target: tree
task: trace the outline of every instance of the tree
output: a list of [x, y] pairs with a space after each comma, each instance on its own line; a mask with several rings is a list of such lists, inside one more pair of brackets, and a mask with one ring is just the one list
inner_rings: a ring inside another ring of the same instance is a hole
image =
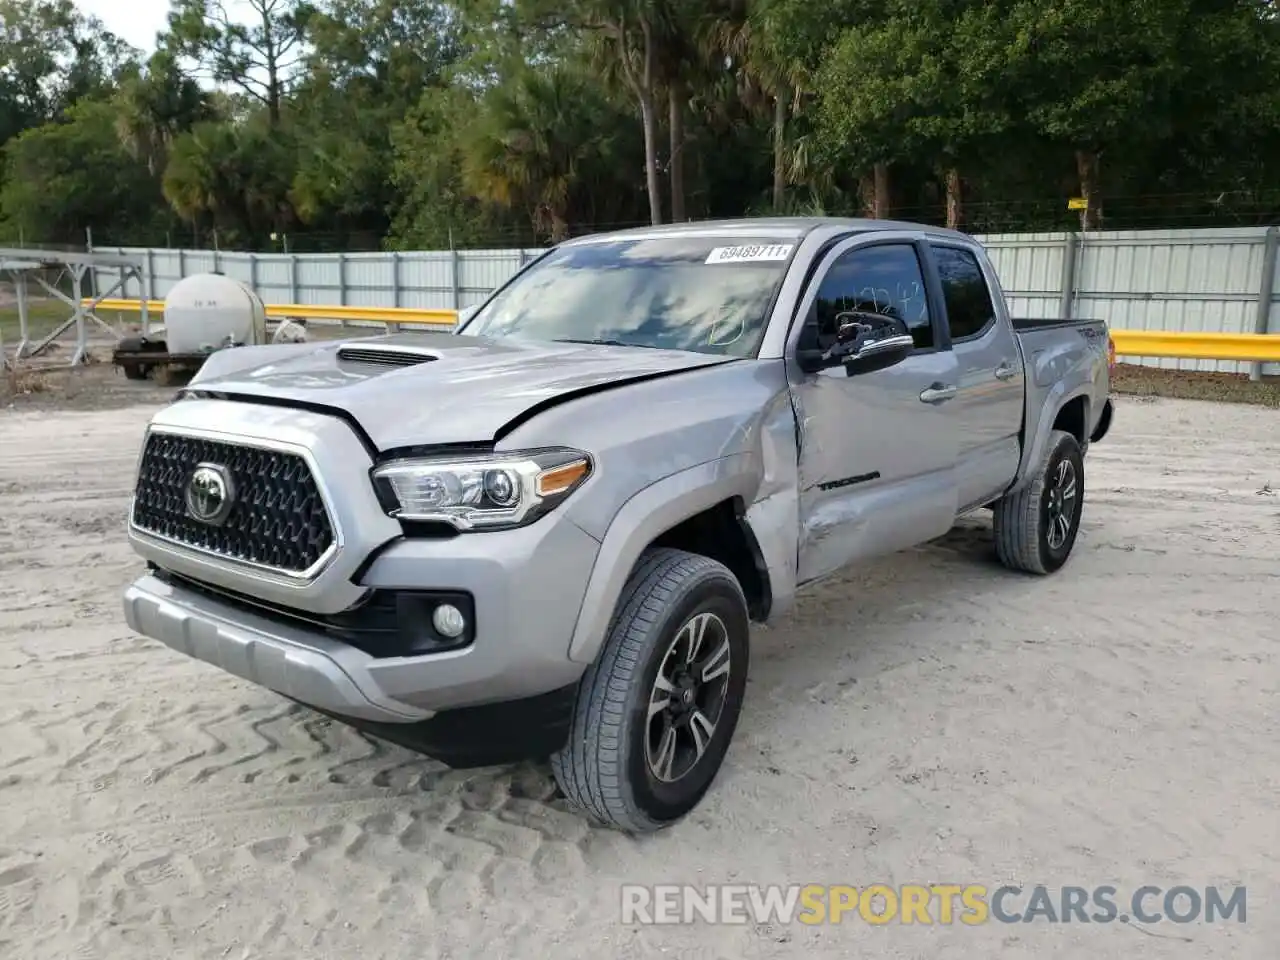
[[415, 104], [424, 87], [443, 84], [446, 72], [466, 54], [466, 46], [461, 36], [462, 24], [453, 8], [440, 0], [332, 0], [310, 12], [306, 21], [306, 37], [311, 48], [306, 58], [309, 83], [321, 78], [336, 89], [365, 88], [390, 100], [389, 106], [402, 114]]
[[872, 216], [882, 218], [888, 216], [890, 206], [888, 172], [891, 163], [910, 155], [917, 145], [909, 139], [908, 124], [917, 110], [909, 92], [914, 83], [909, 71], [922, 55], [918, 35], [899, 20], [891, 20], [876, 28], [845, 30], [833, 46], [830, 55], [816, 76], [817, 96], [815, 124], [825, 163], [833, 167], [845, 161], [853, 170], [872, 173], [872, 194], [863, 200]]
[[123, 76], [114, 100], [117, 111], [116, 130], [125, 147], [134, 158], [143, 161], [154, 176], [162, 175], [174, 139], [198, 123], [215, 118], [213, 100], [195, 81], [184, 75], [169, 50], [160, 50], [153, 54], [145, 68], [133, 68]]
[[271, 124], [280, 123], [283, 102], [292, 85], [300, 65], [305, 24], [312, 8], [302, 0], [240, 0], [248, 8], [247, 23], [233, 18], [223, 0], [173, 0], [166, 43], [171, 51], [194, 63], [197, 75], [206, 80], [230, 85], [266, 108]]
[[391, 183], [396, 195], [389, 245], [396, 249], [444, 249], [455, 243], [466, 244], [483, 239], [499, 227], [493, 209], [476, 198], [463, 183], [461, 140], [456, 134], [475, 118], [478, 105], [468, 90], [457, 89], [426, 93], [404, 119], [392, 129]]
[[67, 110], [63, 120], [28, 129], [6, 144], [6, 178], [0, 194], [0, 215], [9, 229], [37, 242], [82, 243], [86, 226], [102, 236], [109, 233], [145, 242], [163, 233], [163, 201], [157, 183], [144, 164], [127, 153], [115, 135], [116, 114], [112, 103], [85, 99]]
[[460, 26], [450, 8], [436, 0], [336, 0], [312, 12], [307, 21], [308, 52], [305, 67], [291, 101], [291, 115], [307, 148], [301, 152], [291, 197], [302, 222], [342, 231], [356, 229], [385, 234], [396, 198], [392, 175], [392, 130], [428, 91], [441, 90], [448, 81], [447, 73], [463, 54]]
[[1182, 62], [1180, 43], [1193, 0], [1130, 0], [1124, 4], [1100, 0], [1066, 0], [1050, 5], [1030, 0], [1016, 0], [1004, 19], [1010, 41], [1002, 68], [1019, 95], [1021, 110], [1035, 133], [1060, 144], [1073, 155], [1080, 194], [1088, 204], [1082, 226], [1096, 230], [1102, 218], [1101, 163], [1111, 150], [1119, 153], [1170, 138], [1174, 130], [1173, 104], [1175, 93], [1191, 71], [1201, 74], [1209, 64]]
[[961, 227], [963, 169], [991, 152], [1013, 125], [1008, 106], [1012, 93], [997, 70], [1001, 51], [1000, 10], [995, 5], [973, 5], [955, 0], [889, 0], [885, 18], [875, 27], [850, 30], [842, 35], [819, 74], [821, 91], [820, 127], [827, 142], [844, 144], [855, 161], [866, 167], [911, 158], [932, 168], [944, 186], [947, 226]]
[[[779, 183], [787, 179], [806, 182], [818, 193], [837, 198], [841, 192], [841, 167], [848, 158], [841, 153], [842, 145], [830, 138], [831, 117], [824, 122], [808, 112], [820, 113], [825, 93], [823, 72], [854, 65], [836, 63], [840, 55], [833, 38], [845, 37], [846, 44], [854, 44], [855, 31], [873, 31], [884, 17], [885, 0], [836, 0], [820, 5], [804, 0], [753, 0], [747, 23], [756, 51], [752, 58], [755, 74], [778, 91], [788, 87], [793, 98], [787, 111], [774, 99], [774, 192], [780, 194]], [[890, 205], [889, 162], [872, 161], [869, 176], [865, 172], [857, 178], [863, 209], [874, 216], [887, 217]], [[785, 124], [793, 126], [793, 135], [787, 137]], [[834, 98], [825, 97], [830, 106]]]
[[679, 42], [677, 0], [525, 0], [518, 7], [518, 22], [530, 24], [541, 31], [555, 33], [567, 29], [581, 36], [592, 68], [609, 80], [618, 80], [634, 99], [639, 112], [644, 142], [644, 169], [650, 223], [661, 224], [663, 220], [658, 153], [658, 98], [664, 76], [661, 69], [679, 58], [670, 48]]
[[988, 231], [1071, 227], [1067, 196], [1089, 197], [1088, 226], [1128, 226], [1271, 222], [1280, 212], [1280, 186], [1272, 159], [1280, 149], [1280, 25], [1272, 0], [986, 0], [468, 0], [172, 0], [170, 31], [145, 61], [66, 0], [0, 0], [0, 142], [12, 141], [0, 190], [8, 220], [30, 235], [40, 221], [71, 235], [92, 224], [144, 232], [178, 214], [198, 232], [216, 230], [219, 243], [260, 243], [273, 231], [305, 229], [319, 246], [419, 246], [540, 240], [599, 225], [768, 212], [889, 214]]
[[526, 208], [535, 231], [557, 242], [568, 237], [573, 209], [587, 169], [610, 161], [609, 121], [613, 119], [610, 107], [586, 78], [568, 68], [558, 66], [539, 70], [529, 69], [506, 85], [487, 91], [475, 120], [463, 132], [463, 181], [477, 198], [507, 208]]
[[659, 65], [664, 54], [662, 43], [670, 31], [669, 11], [663, 0], [587, 0], [579, 13], [586, 28], [597, 33], [612, 56], [614, 66], [635, 98], [640, 113], [644, 143], [644, 162], [646, 189], [649, 201], [650, 222], [655, 225], [663, 222], [657, 151], [658, 128], [655, 104]]
[[752, 102], [757, 91], [769, 105], [772, 149], [771, 207], [776, 212], [783, 211], [790, 165], [788, 150], [788, 122], [795, 93], [801, 81], [798, 65], [779, 49], [774, 40], [773, 10], [767, 2], [758, 1], [750, 5], [733, 5], [713, 25], [709, 37], [711, 48], [739, 70], [744, 88], [741, 93], [745, 101]]
[[288, 197], [296, 169], [298, 146], [289, 127], [272, 123], [265, 113], [241, 122], [203, 122], [174, 141], [163, 179], [163, 194], [177, 214], [197, 229], [217, 230], [220, 241], [256, 243], [271, 233], [287, 231], [297, 219]]
[[0, 145], [27, 128], [58, 118], [80, 98], [108, 92], [119, 71], [130, 62], [136, 52], [113, 34], [105, 30], [99, 20], [81, 15], [70, 0], [0, 0]]

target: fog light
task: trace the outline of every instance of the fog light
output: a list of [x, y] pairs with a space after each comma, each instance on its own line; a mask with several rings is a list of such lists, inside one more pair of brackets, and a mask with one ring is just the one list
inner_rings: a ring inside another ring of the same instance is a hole
[[434, 610], [432, 616], [432, 622], [436, 631], [443, 636], [450, 639], [455, 639], [463, 634], [466, 628], [466, 622], [463, 613], [456, 607], [450, 604], [440, 604]]

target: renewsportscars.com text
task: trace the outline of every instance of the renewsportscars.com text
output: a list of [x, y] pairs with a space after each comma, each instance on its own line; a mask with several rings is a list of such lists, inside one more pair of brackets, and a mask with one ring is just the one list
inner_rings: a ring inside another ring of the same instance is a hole
[[1246, 923], [1246, 887], [1141, 886], [1125, 894], [1112, 885], [1051, 887], [1046, 885], [907, 884], [894, 887], [880, 883], [862, 887], [839, 885], [769, 885], [734, 884], [702, 887], [689, 885], [623, 886], [621, 922], [643, 924], [733, 923], [834, 924], [853, 921], [871, 924], [976, 925], [994, 922], [1010, 924], [1055, 923]]

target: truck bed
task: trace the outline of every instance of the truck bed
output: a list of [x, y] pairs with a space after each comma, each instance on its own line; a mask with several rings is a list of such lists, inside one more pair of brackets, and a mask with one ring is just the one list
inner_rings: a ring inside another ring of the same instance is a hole
[[1054, 317], [1046, 318], [1029, 318], [1011, 317], [1010, 322], [1015, 331], [1021, 333], [1050, 329], [1095, 324], [1101, 324], [1105, 330], [1105, 321], [1089, 319], [1072, 319], [1066, 320]]
[[[1010, 318], [1026, 370], [1025, 430], [1028, 437], [1048, 438], [1052, 425], [1051, 417], [1061, 408], [1061, 398], [1083, 393], [1099, 402], [1087, 407], [1087, 422], [1082, 425], [1086, 437], [1110, 415], [1104, 406], [1109, 392], [1109, 335], [1106, 321], [1085, 319], [1078, 320]], [[1019, 472], [1021, 478], [1031, 465], [1039, 462], [1041, 451], [1025, 445]]]
[[[1064, 320], [1056, 318], [1011, 318], [1011, 324], [1024, 354], [1029, 372], [1036, 366], [1036, 355], [1047, 352], [1060, 359], [1064, 353], [1076, 360], [1083, 354], [1106, 356], [1108, 349], [1108, 329], [1105, 321], [1094, 319]], [[1055, 368], [1060, 374], [1061, 368]]]

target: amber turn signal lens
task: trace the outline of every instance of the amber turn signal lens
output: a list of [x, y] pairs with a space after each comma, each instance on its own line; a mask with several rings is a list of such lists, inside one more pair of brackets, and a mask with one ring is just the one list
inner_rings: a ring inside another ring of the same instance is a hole
[[565, 492], [571, 488], [589, 473], [590, 468], [587, 460], [580, 460], [546, 471], [537, 476], [535, 489], [538, 496], [543, 497], [553, 496]]

